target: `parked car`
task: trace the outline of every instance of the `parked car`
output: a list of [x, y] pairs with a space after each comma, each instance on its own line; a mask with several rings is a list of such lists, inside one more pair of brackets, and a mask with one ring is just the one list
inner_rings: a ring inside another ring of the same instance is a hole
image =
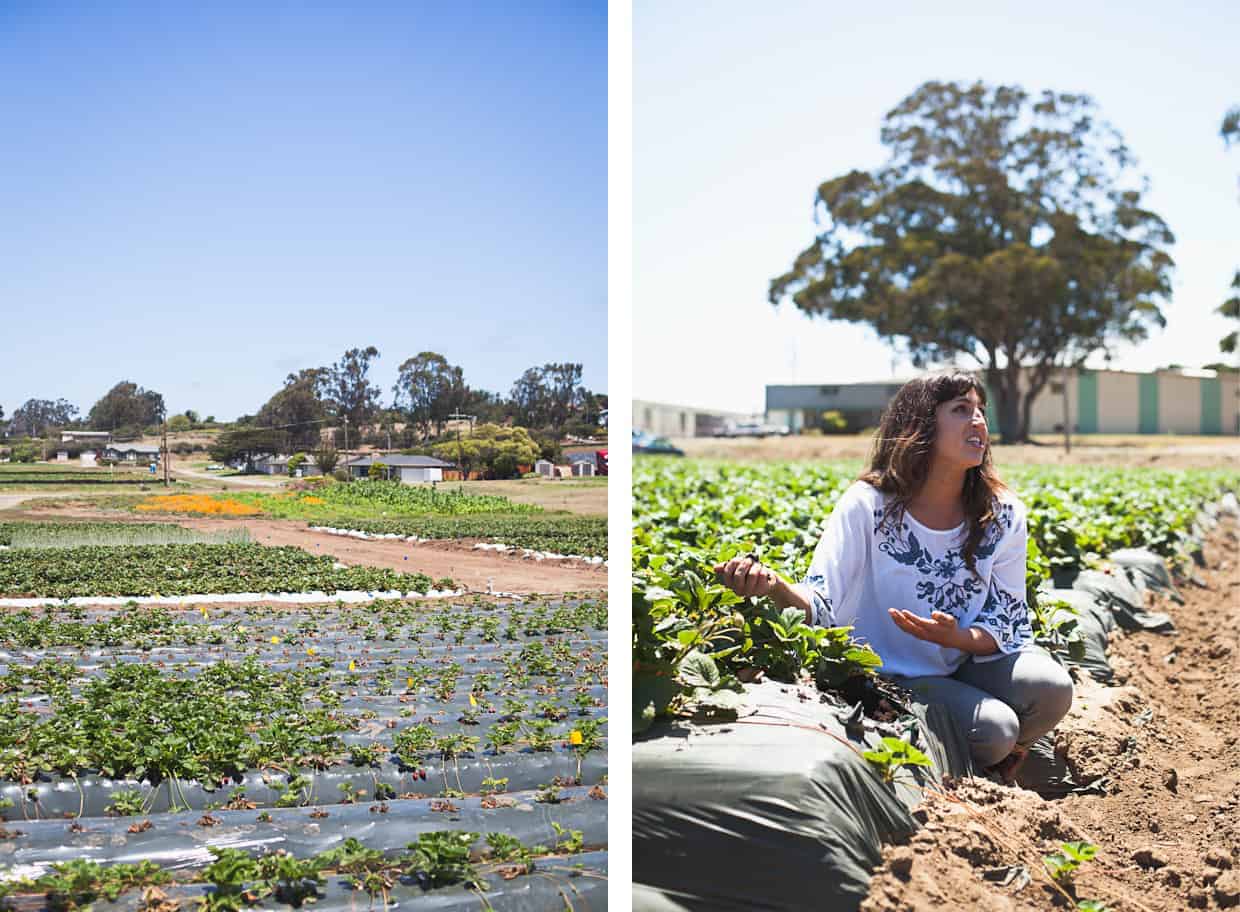
[[639, 454], [678, 456], [682, 457], [685, 455], [684, 451], [674, 446], [667, 438], [654, 436], [648, 433], [634, 430], [632, 434], [632, 453]]
[[767, 424], [757, 421], [740, 421], [738, 422], [730, 422], [714, 432], [715, 437], [737, 438], [742, 437], [751, 437], [764, 438], [768, 436], [788, 436], [791, 432], [789, 427]]

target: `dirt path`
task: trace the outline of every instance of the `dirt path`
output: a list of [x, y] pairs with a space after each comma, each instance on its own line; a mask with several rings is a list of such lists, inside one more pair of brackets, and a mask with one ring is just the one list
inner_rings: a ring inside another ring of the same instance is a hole
[[[1102, 900], [1112, 912], [1240, 908], [1240, 770], [1235, 751], [1240, 732], [1240, 528], [1234, 522], [1214, 532], [1206, 549], [1207, 568], [1196, 571], [1202, 586], [1183, 584], [1184, 606], [1161, 600], [1156, 608], [1173, 616], [1178, 632], [1171, 636], [1148, 633], [1113, 634], [1110, 652], [1119, 687], [1080, 682], [1071, 715], [1059, 726], [1058, 744], [1080, 782], [1106, 776], [1106, 795], [1075, 795], [1049, 802], [1030, 792], [977, 781], [965, 783], [949, 797], [931, 796], [921, 812], [928, 821], [907, 846], [889, 846], [862, 910], [866, 912], [927, 912], [932, 909], [1045, 910], [1076, 907], [1050, 885], [1040, 858], [1055, 851], [1063, 841], [1086, 840], [1098, 846], [1098, 855], [1075, 875], [1075, 898]], [[982, 880], [982, 870], [1000, 871], [1021, 864], [1033, 878], [1024, 888]]]
[[[604, 567], [593, 567], [574, 561], [542, 561], [489, 551], [473, 551], [471, 541], [416, 543], [388, 540], [364, 540], [310, 531], [302, 522], [247, 521], [245, 523], [255, 541], [265, 545], [292, 545], [314, 553], [330, 553], [348, 565], [358, 564], [426, 574], [435, 579], [449, 577], [473, 591], [496, 591], [545, 594], [602, 590], [607, 587], [607, 573]], [[195, 528], [218, 530], [229, 525], [207, 520], [184, 520], [179, 524]]]
[[[1192, 438], [1166, 441], [1151, 435], [1144, 438], [1075, 439], [1070, 453], [1065, 453], [1059, 442], [1034, 445], [993, 446], [993, 458], [1000, 471], [1007, 465], [1089, 465], [1105, 467], [1188, 468], [1228, 468], [1240, 461], [1240, 439], [1233, 435], [1214, 438]], [[870, 438], [857, 435], [834, 437], [797, 436], [761, 439], [725, 439], [703, 438], [678, 439], [674, 441], [690, 457], [735, 460], [802, 460], [807, 461], [866, 460], [870, 451]]]

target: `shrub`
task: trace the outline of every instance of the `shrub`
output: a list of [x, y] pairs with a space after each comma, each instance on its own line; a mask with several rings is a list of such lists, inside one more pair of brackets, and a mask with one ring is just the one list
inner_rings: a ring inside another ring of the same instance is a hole
[[378, 480], [386, 478], [387, 474], [387, 466], [380, 462], [373, 462], [368, 469], [368, 477], [372, 480]]
[[517, 463], [516, 458], [513, 454], [505, 452], [497, 455], [494, 459], [491, 467], [494, 477], [498, 479], [506, 479], [515, 477], [517, 474]]
[[315, 450], [315, 461], [325, 476], [333, 474], [339, 462], [339, 453], [330, 443], [324, 442]]
[[287, 475], [294, 476], [297, 470], [306, 463], [308, 458], [305, 453], [298, 452], [289, 458], [287, 465]]
[[846, 433], [848, 429], [848, 422], [842, 413], [837, 410], [828, 410], [822, 413], [822, 428], [825, 434], [837, 434]]

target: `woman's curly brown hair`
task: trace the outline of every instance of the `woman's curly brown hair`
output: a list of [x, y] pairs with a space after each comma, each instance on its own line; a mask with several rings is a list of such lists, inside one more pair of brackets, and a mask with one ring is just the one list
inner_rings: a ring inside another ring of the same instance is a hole
[[[936, 410], [939, 405], [974, 391], [983, 405], [987, 403], [986, 393], [978, 379], [970, 374], [957, 372], [938, 374], [909, 381], [897, 393], [883, 414], [871, 454], [870, 467], [859, 478], [880, 491], [893, 496], [880, 525], [899, 520], [928, 477], [936, 431]], [[1007, 488], [995, 472], [988, 444], [980, 465], [967, 470], [963, 488], [964, 509], [968, 525], [962, 555], [969, 569], [976, 573], [975, 556], [989, 523], [993, 521], [996, 497]]]

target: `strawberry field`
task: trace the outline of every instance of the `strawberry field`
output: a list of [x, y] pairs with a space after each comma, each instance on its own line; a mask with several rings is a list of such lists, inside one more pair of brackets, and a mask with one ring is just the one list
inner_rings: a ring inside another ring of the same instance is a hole
[[22, 908], [72, 908], [111, 898], [128, 907], [191, 900], [219, 910], [319, 900], [320, 907], [392, 904], [434, 895], [440, 908], [484, 908], [521, 895], [534, 909], [605, 905], [606, 843], [606, 605], [581, 600], [508, 602], [476, 598], [457, 602], [375, 601], [364, 606], [320, 605], [289, 612], [257, 606], [199, 607], [178, 611], [132, 604], [114, 609], [55, 606], [9, 612], [0, 619], [0, 843], [4, 871], [0, 894]]
[[[1229, 789], [1230, 774], [1176, 789], [1176, 766], [1193, 768], [1225, 734], [1204, 729], [1187, 744], [1177, 744], [1176, 694], [1189, 681], [1234, 689], [1227, 668], [1196, 664], [1234, 655], [1226, 634], [1197, 633], [1176, 645], [1177, 606], [1185, 603], [1189, 583], [1207, 591], [1205, 540], [1223, 534], [1218, 517], [1240, 515], [1235, 472], [1014, 467], [1001, 472], [1029, 509], [1028, 590], [1037, 640], [1071, 667], [1079, 700], [1055, 734], [1035, 742], [1016, 791], [984, 782], [973, 792], [954, 784], [975, 775], [964, 739], [941, 710], [878, 678], [882, 658], [842, 629], [811, 628], [799, 610], [777, 611], [763, 600], [744, 600], [716, 582], [710, 567], [732, 556], [752, 552], [789, 579], [800, 580], [834, 503], [856, 477], [860, 465], [747, 464], [649, 460], [635, 466], [633, 561], [635, 907], [656, 908], [670, 895], [721, 908], [800, 908], [809, 893], [831, 908], [856, 908], [866, 899], [872, 872], [882, 870], [882, 881], [863, 909], [939, 908], [960, 890], [970, 908], [1122, 908], [1097, 897], [1178, 894], [1158, 910], [1198, 905], [1209, 894], [1225, 905], [1234, 885], [1226, 850], [1193, 881], [1180, 869], [1152, 881], [1169, 843], [1153, 823], [1154, 850], [1140, 839], [1145, 823], [1111, 823], [1124, 808], [1156, 807], [1162, 820], [1195, 825], [1200, 804]], [[1138, 676], [1168, 691], [1155, 704], [1124, 684]], [[1055, 808], [1057, 800], [1094, 825], [1093, 840]], [[1223, 699], [1212, 719], [1229, 718], [1234, 735], [1234, 706]], [[1030, 811], [1005, 817], [1009, 793]], [[1130, 780], [1140, 774], [1141, 795], [1129, 795]], [[958, 816], [945, 835], [940, 822], [952, 813]], [[1110, 663], [1119, 642], [1125, 655]]]
[[[854, 482], [859, 467], [798, 464], [764, 465], [648, 460], [634, 466], [634, 658], [640, 664], [635, 679], [635, 722], [640, 729], [666, 710], [699, 697], [726, 707], [737, 670], [761, 668], [790, 679], [805, 670], [837, 679], [878, 667], [877, 657], [839, 632], [816, 631], [794, 620], [734, 610], [744, 601], [712, 578], [711, 566], [736, 555], [757, 552], [765, 563], [789, 579], [801, 580], [836, 499]], [[1180, 564], [1189, 560], [1189, 537], [1202, 504], [1240, 486], [1233, 472], [1214, 470], [1132, 472], [1078, 467], [1061, 469], [1013, 468], [1003, 474], [1028, 507], [1029, 544], [1027, 582], [1031, 604], [1036, 604], [1038, 589], [1066, 583], [1116, 549], [1145, 548]], [[1068, 610], [1039, 606], [1034, 631], [1066, 650], [1073, 631]], [[694, 670], [705, 663], [729, 672], [711, 680], [712, 697], [700, 691], [695, 670], [687, 679], [681, 667], [688, 657]]]

